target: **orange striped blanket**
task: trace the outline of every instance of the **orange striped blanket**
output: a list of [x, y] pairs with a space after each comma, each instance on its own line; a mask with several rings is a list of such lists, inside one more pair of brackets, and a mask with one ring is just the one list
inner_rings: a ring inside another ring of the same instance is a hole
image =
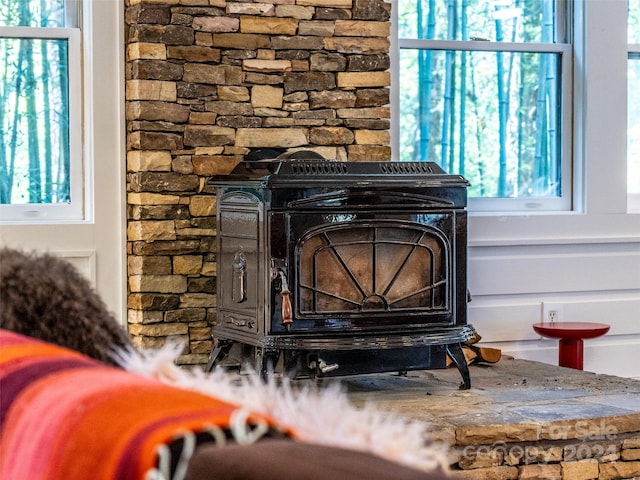
[[222, 430], [228, 428], [237, 406], [202, 394], [174, 387], [99, 363], [76, 352], [0, 329], [0, 478], [7, 480], [85, 480], [142, 479], [158, 465], [158, 445], [166, 445], [183, 432], [202, 432], [215, 426]]

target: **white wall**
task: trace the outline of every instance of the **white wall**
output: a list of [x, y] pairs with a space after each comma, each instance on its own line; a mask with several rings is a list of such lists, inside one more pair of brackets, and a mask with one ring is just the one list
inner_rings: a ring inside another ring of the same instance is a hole
[[611, 324], [610, 332], [604, 337], [585, 341], [584, 368], [589, 371], [640, 378], [640, 252], [640, 241], [609, 243], [579, 243], [523, 246], [473, 247], [469, 248], [469, 286], [473, 299], [469, 306], [469, 320], [483, 338], [482, 342], [503, 350], [503, 354], [557, 365], [558, 349], [556, 340], [542, 338], [533, 331], [532, 324], [541, 321], [543, 302], [553, 302], [561, 307], [561, 321], [585, 321]]
[[86, 195], [84, 220], [57, 223], [44, 221], [37, 223], [27, 221], [0, 224], [0, 245], [28, 250], [45, 251], [69, 260], [89, 279], [109, 308], [122, 323], [126, 326], [126, 257], [125, 240], [124, 107], [124, 19], [123, 2], [119, 0], [86, 0], [83, 6], [85, 55], [83, 63], [84, 73], [84, 93], [85, 127], [83, 140], [84, 164], [86, 182], [84, 186]]

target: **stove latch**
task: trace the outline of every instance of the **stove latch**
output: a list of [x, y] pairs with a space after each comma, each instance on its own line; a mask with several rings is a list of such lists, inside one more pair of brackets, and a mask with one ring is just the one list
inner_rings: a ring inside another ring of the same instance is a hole
[[327, 364], [326, 361], [320, 358], [315, 355], [311, 355], [309, 358], [309, 363], [308, 368], [312, 374], [326, 374], [336, 370], [340, 367], [338, 363]]
[[232, 265], [233, 270], [232, 283], [232, 300], [239, 304], [246, 300], [246, 285], [247, 261], [241, 248], [234, 253], [234, 259]]

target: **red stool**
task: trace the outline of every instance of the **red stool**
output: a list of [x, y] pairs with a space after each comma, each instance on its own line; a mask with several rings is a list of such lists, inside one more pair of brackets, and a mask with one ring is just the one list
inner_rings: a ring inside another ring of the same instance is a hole
[[606, 324], [587, 322], [562, 322], [546, 323], [533, 323], [533, 329], [542, 336], [546, 337], [559, 339], [559, 365], [565, 367], [581, 370], [583, 370], [583, 339], [595, 338], [605, 334], [609, 331], [610, 326]]

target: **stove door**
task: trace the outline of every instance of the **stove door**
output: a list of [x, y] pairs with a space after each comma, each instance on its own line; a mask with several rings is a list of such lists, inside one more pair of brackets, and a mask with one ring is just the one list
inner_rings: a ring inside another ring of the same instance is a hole
[[289, 219], [294, 277], [292, 289], [295, 320], [291, 328], [304, 330], [385, 329], [393, 326], [423, 328], [427, 325], [452, 325], [452, 299], [454, 284], [451, 273], [452, 249], [449, 237], [453, 231], [453, 213], [438, 213], [414, 215], [400, 215], [396, 212], [391, 218], [374, 214], [291, 214]]

